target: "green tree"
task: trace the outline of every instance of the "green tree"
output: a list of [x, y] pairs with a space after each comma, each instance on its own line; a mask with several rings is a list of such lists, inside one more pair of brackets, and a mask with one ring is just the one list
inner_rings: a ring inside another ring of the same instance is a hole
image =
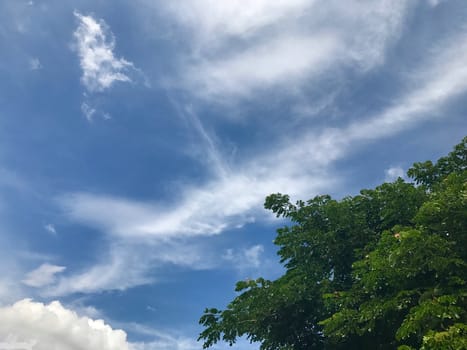
[[287, 195], [273, 194], [266, 198], [265, 207], [290, 221], [291, 225], [278, 229], [275, 244], [279, 246], [278, 254], [286, 269], [284, 275], [273, 281], [261, 279], [237, 282], [236, 290], [239, 294], [224, 310], [206, 309], [199, 322], [206, 328], [200, 335], [206, 349], [221, 340], [234, 344], [238, 337], [245, 336], [252, 341], [260, 342], [263, 350], [336, 349], [360, 349], [364, 348], [385, 349], [462, 349], [466, 342], [467, 293], [466, 284], [467, 175], [466, 138], [447, 156], [436, 162], [415, 163], [408, 173], [417, 182], [418, 186], [399, 179], [392, 183], [387, 183], [370, 190], [362, 190], [358, 196], [335, 200], [328, 196], [318, 196], [306, 202], [291, 203]]

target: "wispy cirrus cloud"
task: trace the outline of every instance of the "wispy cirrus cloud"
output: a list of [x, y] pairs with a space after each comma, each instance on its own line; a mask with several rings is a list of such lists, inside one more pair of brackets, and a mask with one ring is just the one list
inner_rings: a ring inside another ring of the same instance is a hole
[[384, 62], [386, 50], [399, 37], [409, 5], [407, 1], [383, 1], [372, 3], [351, 1], [344, 7], [337, 1], [318, 2], [301, 0], [270, 2], [259, 0], [249, 2], [247, 7], [242, 1], [216, 2], [209, 0], [195, 0], [183, 2], [170, 2], [162, 6], [192, 38], [190, 42], [192, 55], [181, 63], [179, 77], [172, 81], [173, 85], [187, 89], [189, 93], [210, 101], [224, 101], [237, 98], [252, 98], [252, 93], [272, 88], [288, 93], [303, 85], [330, 79], [330, 74], [335, 80], [343, 70], [350, 68], [365, 72]]
[[[202, 344], [191, 337], [184, 335], [179, 332], [171, 330], [163, 330], [163, 331], [137, 323], [128, 323], [120, 325], [129, 332], [131, 332], [151, 338], [151, 341], [141, 342], [132, 342], [130, 345], [130, 350], [196, 350], [201, 348]], [[252, 344], [243, 337], [235, 342], [235, 349], [242, 350], [251, 350], [260, 348], [258, 344]], [[233, 348], [225, 343], [220, 343], [212, 346], [212, 350], [225, 350]]]
[[43, 68], [41, 63], [39, 59], [35, 57], [29, 60], [29, 66], [30, 70], [34, 71], [39, 70]]
[[320, 37], [314, 38], [292, 36], [275, 38], [269, 42], [263, 43], [232, 56], [211, 60], [200, 60], [197, 64], [188, 67], [183, 74], [189, 86], [195, 88], [206, 96], [221, 96], [230, 95], [247, 97], [253, 90], [263, 89], [280, 84], [288, 84], [291, 80], [298, 84], [312, 75], [321, 73], [332, 66], [332, 61], [339, 57], [340, 47], [339, 42], [331, 35], [324, 34]]
[[75, 47], [80, 59], [80, 63], [83, 74], [81, 80], [86, 89], [90, 92], [98, 92], [109, 88], [116, 82], [131, 82], [132, 80], [130, 76], [135, 69], [134, 64], [123, 58], [119, 58], [114, 55], [115, 43], [115, 39], [113, 34], [103, 20], [97, 20], [90, 16], [83, 15], [78, 12], [74, 13], [78, 21], [78, 27], [74, 33]]
[[[218, 234], [249, 222], [269, 218], [261, 208], [265, 195], [276, 192], [288, 193], [293, 197], [309, 197], [318, 193], [327, 192], [341, 182], [337, 175], [331, 176], [330, 170], [335, 161], [371, 141], [394, 135], [428, 119], [437, 118], [445, 103], [455, 97], [465, 93], [467, 89], [467, 65], [462, 59], [467, 53], [467, 35], [463, 31], [451, 42], [446, 44], [443, 48], [437, 47], [427, 59], [410, 75], [410, 79], [398, 98], [374, 115], [338, 128], [315, 131], [306, 130], [300, 135], [271, 144], [270, 149], [241, 162], [227, 166], [214, 165], [225, 170], [213, 172], [213, 177], [200, 186], [195, 187], [188, 185], [181, 188], [180, 200], [170, 203], [146, 202], [92, 193], [71, 193], [60, 198], [59, 202], [69, 219], [91, 226], [119, 239], [139, 239], [145, 241], [170, 242]], [[147, 274], [148, 269], [137, 263], [129, 269], [116, 254], [112, 269], [136, 270], [138, 278]], [[103, 271], [91, 269], [78, 276], [70, 276], [68, 280], [83, 278], [91, 285], [93, 280], [100, 277]], [[127, 287], [141, 282], [137, 279], [129, 280]], [[174, 253], [170, 263], [181, 264]], [[67, 291], [79, 291], [80, 283]], [[183, 247], [183, 240], [173, 246]], [[155, 264], [166, 264], [170, 259]], [[126, 251], [128, 247], [123, 244], [122, 251]]]
[[51, 284], [55, 281], [56, 277], [55, 275], [63, 272], [66, 268], [65, 266], [53, 265], [52, 264], [44, 263], [36, 269], [27, 273], [22, 283], [28, 286], [33, 287], [43, 287]]
[[196, 40], [196, 45], [203, 46], [212, 46], [223, 45], [222, 41], [232, 37], [249, 37], [255, 34], [255, 32], [287, 18], [291, 16], [295, 18], [300, 16], [317, 1], [310, 0], [279, 0], [274, 2], [270, 2], [266, 0], [254, 0], [249, 2], [247, 7], [242, 0], [236, 0], [225, 2], [220, 2], [213, 0], [193, 0], [191, 1], [174, 1], [163, 4], [163, 8], [180, 23], [194, 30], [192, 33]]
[[142, 72], [131, 62], [122, 57], [115, 56], [115, 52], [116, 41], [114, 35], [106, 23], [103, 19], [96, 19], [90, 15], [84, 15], [76, 11], [74, 13], [79, 25], [73, 34], [74, 41], [72, 46], [79, 56], [82, 73], [81, 81], [87, 92], [84, 94], [85, 98], [81, 105], [82, 114], [90, 123], [98, 116], [105, 120], [111, 119], [111, 117], [107, 112], [100, 110], [96, 101], [92, 99], [93, 94], [110, 89], [115, 83], [120, 82], [133, 83], [139, 80], [143, 77]]
[[58, 234], [57, 233], [57, 231], [54, 225], [49, 223], [49, 224], [44, 225], [44, 229], [48, 232], [54, 235]]
[[250, 247], [239, 250], [231, 249], [232, 248], [227, 249], [225, 253], [222, 257], [225, 260], [232, 263], [238, 270], [243, 270], [254, 269], [259, 267], [261, 263], [261, 256], [264, 251], [264, 246], [259, 244]]
[[151, 284], [158, 281], [161, 268], [175, 267], [196, 270], [202, 270], [211, 269], [219, 265], [220, 257], [216, 252], [211, 252], [208, 246], [193, 239], [176, 239], [155, 240], [150, 238], [140, 239], [133, 237], [123, 238], [113, 237], [110, 244], [94, 263], [82, 269], [72, 271], [68, 274], [62, 274], [56, 279], [56, 283], [44, 286], [40, 291], [41, 295], [48, 297], [56, 297], [69, 295], [75, 293], [96, 293], [107, 290], [125, 290], [135, 286]]

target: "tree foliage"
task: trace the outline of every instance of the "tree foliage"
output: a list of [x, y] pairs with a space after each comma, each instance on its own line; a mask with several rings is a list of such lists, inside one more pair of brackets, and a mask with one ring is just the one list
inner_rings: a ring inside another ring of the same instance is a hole
[[219, 341], [226, 341], [232, 345], [240, 335], [260, 343], [263, 350], [340, 349], [467, 349], [467, 136], [448, 156], [440, 158], [434, 165], [431, 161], [415, 164], [407, 173], [416, 183], [408, 183], [400, 178], [392, 183], [385, 183], [373, 189], [362, 190], [359, 195], [336, 200], [326, 195], [292, 204], [286, 194], [272, 194], [266, 198], [265, 207], [292, 224], [278, 229], [275, 244], [279, 247], [278, 254], [286, 269], [285, 274], [273, 281], [262, 279], [237, 282], [236, 289], [238, 295], [224, 310], [206, 309], [199, 322], [205, 327], [200, 336], [206, 349]]

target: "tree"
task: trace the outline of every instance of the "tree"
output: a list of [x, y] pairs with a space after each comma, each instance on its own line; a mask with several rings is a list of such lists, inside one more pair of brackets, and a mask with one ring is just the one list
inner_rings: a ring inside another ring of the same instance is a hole
[[266, 198], [265, 207], [290, 221], [291, 225], [278, 229], [275, 243], [279, 248], [278, 254], [286, 269], [284, 275], [272, 282], [261, 278], [254, 281], [237, 282], [236, 291], [240, 293], [224, 310], [206, 309], [199, 322], [206, 328], [200, 335], [206, 349], [222, 339], [232, 345], [239, 336], [246, 336], [252, 341], [260, 341], [262, 350], [337, 349], [360, 349], [364, 348], [385, 349], [467, 349], [467, 290], [465, 282], [467, 277], [466, 249], [467, 245], [467, 137], [449, 155], [435, 162], [415, 163], [408, 173], [419, 186], [399, 179], [392, 183], [385, 183], [371, 190], [362, 190], [358, 196], [335, 200], [326, 195], [293, 204], [287, 195], [273, 194]]

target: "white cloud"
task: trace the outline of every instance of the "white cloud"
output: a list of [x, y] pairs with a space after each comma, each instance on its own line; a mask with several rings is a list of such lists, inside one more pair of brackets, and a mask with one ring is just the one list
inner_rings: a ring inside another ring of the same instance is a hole
[[39, 59], [37, 58], [31, 58], [29, 61], [29, 68], [32, 70], [38, 70], [42, 68], [42, 65]]
[[44, 227], [45, 230], [50, 233], [55, 235], [57, 232], [55, 226], [52, 224], [46, 224]]
[[[130, 350], [198, 350], [202, 348], [201, 344], [193, 339], [185, 337], [169, 337], [165, 338], [148, 342], [130, 343]], [[254, 344], [250, 344], [247, 340], [243, 339], [239, 339], [233, 347], [232, 347], [225, 343], [220, 343], [215, 345], [210, 348], [213, 350], [229, 350], [233, 349], [238, 350], [258, 350], [260, 345]]]
[[467, 64], [463, 58], [467, 55], [467, 32], [463, 31], [456, 37], [442, 46], [433, 48], [432, 54], [426, 58], [424, 64], [410, 77], [409, 90], [376, 117], [368, 120], [350, 125], [346, 131], [349, 141], [357, 140], [361, 141], [378, 139], [401, 131], [415, 124], [431, 118], [440, 117], [438, 110], [449, 100], [464, 93], [467, 89]]
[[130, 82], [131, 80], [129, 73], [135, 70], [134, 64], [122, 58], [118, 58], [114, 56], [115, 41], [114, 37], [103, 20], [96, 20], [92, 17], [75, 12], [75, 15], [79, 22], [78, 27], [74, 33], [76, 49], [80, 59], [80, 63], [83, 73], [81, 80], [87, 90], [91, 92], [102, 91], [110, 87], [116, 82]]
[[183, 74], [191, 88], [196, 89], [207, 96], [238, 95], [248, 96], [253, 89], [262, 89], [292, 81], [299, 83], [303, 79], [309, 79], [312, 74], [318, 74], [330, 67], [332, 62], [339, 58], [340, 44], [332, 36], [324, 35], [317, 38], [298, 37], [294, 36], [275, 38], [268, 42], [228, 57], [214, 60], [203, 60], [194, 66], [188, 68]]
[[33, 350], [48, 350], [52, 349], [69, 350], [124, 350], [129, 348], [125, 333], [121, 330], [115, 330], [101, 320], [95, 320], [85, 317], [79, 317], [74, 311], [64, 308], [57, 300], [46, 305], [32, 301], [28, 299], [24, 299], [11, 306], [0, 308], [0, 339], [18, 342], [34, 344]]
[[[252, 221], [252, 212], [263, 217], [262, 203], [268, 194], [280, 191], [296, 195], [303, 193], [315, 193], [330, 187], [335, 179], [324, 176], [323, 171], [310, 169], [304, 165], [314, 161], [316, 165], [332, 156], [332, 152], [326, 156], [326, 146], [321, 144], [321, 148], [315, 148], [316, 153], [307, 148], [291, 156], [284, 151], [250, 164], [247, 169], [231, 173], [224, 177], [214, 180], [199, 188], [189, 187], [185, 189], [182, 201], [173, 205], [149, 203], [87, 193], [75, 193], [62, 197], [60, 201], [69, 218], [97, 227], [107, 232], [120, 236], [170, 238], [200, 236], [217, 234], [242, 222]], [[310, 159], [301, 161], [297, 158], [302, 155]], [[282, 169], [273, 170], [277, 164], [282, 164]]]
[[385, 170], [385, 182], [392, 182], [396, 180], [400, 177], [400, 178], [404, 178], [405, 176], [405, 172], [403, 168], [396, 166], [395, 167], [391, 167]]
[[264, 247], [261, 245], [256, 245], [244, 250], [244, 254], [246, 262], [250, 265], [254, 267], [259, 267], [260, 265], [260, 256], [264, 251]]
[[33, 287], [43, 287], [53, 283], [57, 277], [55, 275], [64, 271], [67, 268], [63, 266], [53, 265], [46, 263], [40, 266], [36, 269], [27, 273], [24, 280], [22, 281], [25, 285]]
[[109, 253], [104, 255], [100, 261], [89, 269], [81, 272], [76, 272], [69, 276], [63, 276], [57, 280], [55, 284], [49, 285], [42, 289], [42, 294], [48, 296], [59, 296], [66, 295], [78, 292], [87, 293], [98, 292], [104, 290], [124, 290], [133, 286], [147, 284], [154, 281], [146, 275], [150, 268], [149, 264], [150, 260], [147, 255], [142, 255], [141, 251], [137, 253], [128, 245], [124, 248], [112, 246]]
[[[185, 335], [176, 334], [180, 332], [168, 331], [162, 332], [159, 330], [137, 323], [126, 323], [122, 325], [126, 330], [152, 338], [152, 340], [148, 342], [140, 342], [130, 343], [130, 350], [197, 350], [202, 348], [201, 343], [196, 341], [196, 340]], [[238, 339], [235, 344], [234, 348], [238, 350], [255, 350], [259, 349], [258, 344], [252, 344], [243, 337]], [[212, 345], [212, 350], [222, 350], [233, 349], [226, 343], [222, 342], [213, 346]]]
[[110, 247], [105, 248], [106, 253], [101, 255], [99, 260], [89, 268], [72, 272], [68, 275], [64, 275], [57, 279], [55, 284], [47, 286], [41, 290], [41, 295], [55, 297], [78, 293], [93, 293], [108, 290], [125, 290], [135, 286], [153, 283], [157, 281], [161, 266], [167, 267], [173, 266], [197, 270], [211, 269], [217, 264], [219, 259], [214, 252], [210, 252], [203, 244], [192, 239], [184, 240], [177, 239], [165, 240], [155, 240], [149, 239], [139, 240], [134, 238], [128, 239], [113, 239]]
[[384, 62], [386, 50], [399, 37], [409, 2], [404, 0], [389, 0], [374, 2], [348, 1], [344, 7], [340, 1], [331, 0], [323, 2], [301, 0], [285, 1], [272, 1], [257, 0], [249, 1], [247, 6], [241, 1], [192, 0], [186, 1], [167, 2], [162, 5], [191, 37], [190, 43], [192, 56], [182, 61], [178, 80], [171, 83], [181, 86], [196, 96], [216, 101], [240, 97], [255, 98], [252, 92], [275, 87], [288, 94], [305, 83], [336, 79], [343, 69], [352, 67], [364, 72]]
[[[97, 265], [81, 274], [69, 276], [59, 287], [60, 294], [88, 289], [97, 284], [100, 288], [115, 287], [116, 277], [112, 277], [107, 283], [100, 283], [105, 276], [121, 276], [130, 272], [130, 276], [125, 282], [129, 286], [148, 281], [145, 277], [148, 271], [143, 265], [159, 264], [173, 264], [188, 267], [181, 258], [187, 251], [182, 247], [190, 247], [196, 237], [214, 235], [258, 219], [269, 219], [262, 207], [265, 195], [277, 192], [288, 193], [294, 198], [308, 198], [316, 194], [334, 190], [340, 179], [330, 173], [330, 167], [337, 160], [366, 143], [396, 134], [430, 118], [437, 118], [441, 109], [448, 100], [465, 92], [467, 88], [467, 65], [463, 59], [467, 54], [467, 39], [465, 33], [460, 33], [456, 40], [432, 51], [433, 55], [421, 63], [399, 98], [379, 113], [337, 129], [328, 129], [320, 132], [306, 131], [300, 136], [293, 135], [271, 144], [268, 150], [238, 164], [222, 164], [223, 157], [216, 155], [216, 150], [211, 138], [207, 135], [207, 152], [213, 160], [211, 165], [223, 171], [214, 171], [214, 176], [203, 185], [181, 187], [177, 199], [171, 203], [148, 202], [88, 193], [73, 193], [64, 196], [59, 200], [67, 216], [72, 220], [83, 223], [123, 240], [120, 250], [130, 252], [134, 248], [126, 242], [130, 240], [152, 241], [159, 242], [162, 259], [156, 260], [150, 255], [140, 263], [128, 264], [124, 254], [114, 254], [109, 264]], [[198, 267], [203, 261], [198, 253], [192, 255], [191, 262]], [[133, 270], [137, 277], [130, 277]]]
[[[151, 340], [147, 342], [128, 342], [126, 332], [120, 329], [113, 328], [100, 319], [93, 319], [87, 316], [81, 316], [73, 309], [65, 307], [58, 300], [47, 304], [35, 302], [30, 299], [23, 299], [11, 305], [0, 307], [0, 349], [49, 350], [53, 349], [68, 350], [198, 350], [202, 345], [193, 338], [167, 331], [162, 331], [135, 323], [124, 323], [119, 326], [134, 333], [143, 335]], [[243, 339], [239, 339], [237, 349], [258, 349], [258, 345], [252, 345]], [[227, 344], [220, 344], [213, 347], [214, 350], [228, 349]], [[94, 308], [86, 307], [87, 311], [93, 314], [100, 315]]]
[[171, 15], [173, 15], [179, 22], [193, 30], [192, 34], [194, 35], [199, 45], [213, 45], [217, 44], [226, 37], [234, 36], [247, 37], [253, 35], [256, 31], [279, 21], [290, 16], [299, 16], [316, 1], [306, 0], [277, 0], [273, 2], [265, 0], [255, 0], [249, 1], [247, 7], [244, 1], [240, 0], [223, 1], [207, 0], [194, 0], [192, 1], [174, 1], [168, 2], [164, 5]]
[[130, 344], [130, 350], [196, 350], [200, 349], [200, 344], [193, 339], [188, 337], [172, 335], [168, 332], [161, 332], [157, 330], [140, 324], [133, 323], [131, 324], [127, 324], [125, 328], [139, 334], [149, 336], [153, 339], [148, 342], [135, 342]]
[[437, 7], [440, 3], [444, 2], [444, 0], [427, 0], [428, 4], [432, 7]]
[[157, 340], [149, 342], [136, 342], [131, 344], [130, 350], [197, 350], [201, 347], [197, 342], [192, 339], [188, 338], [175, 338], [171, 339], [167, 339]]
[[248, 248], [245, 248], [238, 252], [233, 249], [228, 249], [222, 257], [223, 259], [232, 263], [234, 267], [240, 270], [254, 269], [259, 267], [261, 264], [261, 255], [264, 251], [264, 247], [261, 245], [255, 245]]
[[84, 102], [81, 105], [81, 110], [83, 114], [89, 122], [92, 122], [95, 114], [96, 114], [96, 109], [90, 106], [88, 103]]

